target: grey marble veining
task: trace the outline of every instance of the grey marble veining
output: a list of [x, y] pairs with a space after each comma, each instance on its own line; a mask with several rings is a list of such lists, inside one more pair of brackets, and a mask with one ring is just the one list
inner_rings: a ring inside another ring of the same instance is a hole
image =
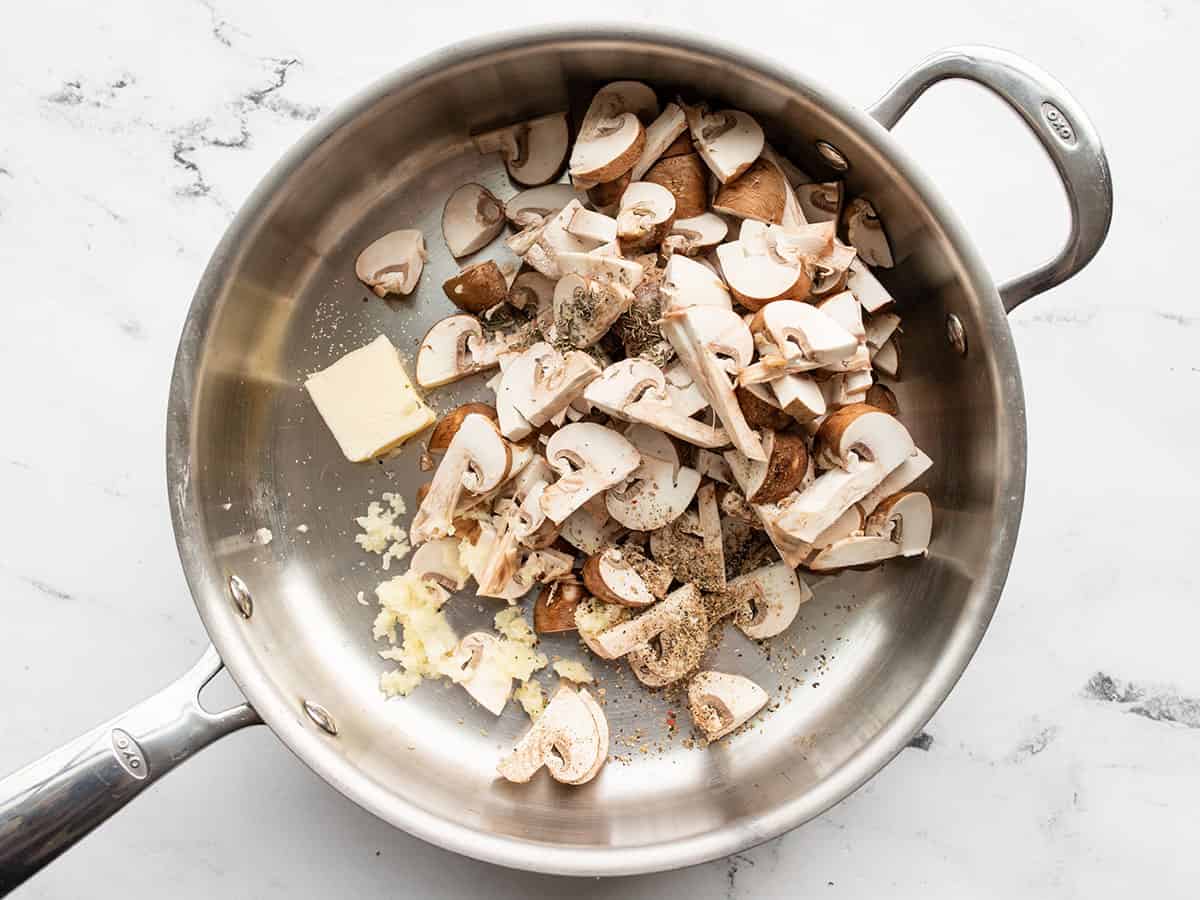
[[[1078, 279], [1022, 307], [1012, 318], [1029, 403], [1030, 465], [1025, 518], [1005, 597], [972, 667], [936, 717], [877, 779], [809, 826], [741, 855], [680, 872], [611, 881], [579, 881], [506, 872], [432, 848], [369, 817], [302, 768], [264, 728], [237, 735], [191, 762], [17, 893], [23, 898], [123, 897], [540, 896], [689, 898], [858, 897], [1194, 897], [1200, 873], [1195, 844], [1200, 803], [1200, 677], [1194, 646], [1200, 623], [1196, 538], [1200, 301], [1191, 285], [1200, 129], [1178, 89], [1195, 82], [1200, 10], [1181, 0], [1135, 4], [939, 2], [784, 8], [749, 16], [708, 0], [687, 4], [612, 2], [602, 12], [614, 20], [680, 22], [796, 65], [862, 104], [922, 55], [947, 43], [982, 40], [1023, 53], [1059, 75], [1093, 116], [1111, 154], [1118, 212], [1107, 248]], [[49, 0], [8, 14], [0, 69], [0, 370], [6, 421], [0, 446], [1, 697], [6, 716], [0, 766], [8, 771], [128, 705], [180, 673], [206, 642], [178, 568], [165, 499], [162, 456], [167, 381], [185, 306], [213, 245], [256, 180], [323, 111], [400, 63], [462, 37], [575, 14], [573, 7], [456, 3], [384, 4], [347, 0], [332, 6], [196, 0], [87, 4]], [[1012, 117], [977, 89], [948, 84], [931, 93], [898, 128], [899, 137], [945, 190], [1000, 279], [1034, 265], [1062, 239], [1066, 214], [1048, 165]]]

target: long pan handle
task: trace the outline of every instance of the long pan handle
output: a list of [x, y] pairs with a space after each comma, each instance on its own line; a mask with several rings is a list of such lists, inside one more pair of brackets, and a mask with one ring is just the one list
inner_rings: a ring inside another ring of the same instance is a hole
[[70, 847], [185, 760], [218, 739], [245, 726], [261, 722], [251, 706], [244, 704], [213, 714], [200, 707], [198, 692], [221, 670], [222, 662], [211, 645], [196, 665], [181, 678], [127, 712], [99, 726], [0, 781], [0, 896], [8, 893]]

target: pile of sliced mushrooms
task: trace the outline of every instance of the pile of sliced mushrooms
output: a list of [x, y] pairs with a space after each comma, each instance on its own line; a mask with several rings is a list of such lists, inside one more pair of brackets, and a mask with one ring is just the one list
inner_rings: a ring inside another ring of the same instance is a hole
[[[685, 683], [694, 725], [712, 741], [731, 733], [765, 706], [767, 692], [739, 674], [700, 670], [711, 632], [727, 620], [758, 641], [787, 630], [811, 592], [795, 570], [823, 573], [926, 554], [933, 516], [928, 496], [905, 489], [932, 465], [901, 422], [895, 394], [876, 378], [899, 378], [899, 322], [891, 296], [871, 270], [894, 265], [887, 233], [867, 199], [846, 197], [842, 183], [816, 183], [766, 144], [761, 126], [745, 112], [670, 101], [662, 109], [650, 86], [622, 80], [597, 92], [571, 145], [566, 112], [476, 136], [479, 152], [500, 154], [520, 192], [503, 202], [479, 184], [465, 184], [449, 196], [442, 219], [445, 242], [456, 257], [472, 254], [504, 236], [513, 264], [490, 260], [469, 265], [443, 285], [458, 312], [435, 324], [422, 341], [416, 363], [416, 382], [428, 390], [480, 373], [490, 373], [494, 404], [471, 403], [443, 416], [428, 442], [427, 465], [437, 465], [411, 524], [410, 540], [434, 578], [428, 559], [454, 553], [465, 538], [478, 595], [515, 602], [537, 588], [532, 620], [538, 634], [571, 631], [601, 660], [625, 659], [637, 680], [652, 688]], [[501, 776], [523, 783], [544, 765], [561, 783], [582, 784], [595, 776], [607, 756], [608, 728], [602, 708], [587, 691], [564, 684], [500, 768]], [[390, 233], [362, 253], [358, 275], [379, 293], [409, 293], [418, 281], [425, 248], [419, 231]]]

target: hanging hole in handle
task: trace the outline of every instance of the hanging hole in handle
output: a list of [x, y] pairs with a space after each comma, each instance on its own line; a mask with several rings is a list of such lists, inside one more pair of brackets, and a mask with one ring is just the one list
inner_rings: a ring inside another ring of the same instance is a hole
[[196, 700], [202, 709], [211, 715], [217, 715], [229, 709], [246, 703], [245, 697], [235, 683], [226, 669], [222, 668], [201, 688]]
[[943, 80], [926, 91], [892, 130], [899, 141], [938, 188], [964, 224], [972, 243], [977, 247], [997, 284], [1033, 269], [1045, 262], [1047, 248], [1061, 246], [1072, 225], [1065, 192], [1051, 161], [1019, 116], [989, 90], [965, 80]]

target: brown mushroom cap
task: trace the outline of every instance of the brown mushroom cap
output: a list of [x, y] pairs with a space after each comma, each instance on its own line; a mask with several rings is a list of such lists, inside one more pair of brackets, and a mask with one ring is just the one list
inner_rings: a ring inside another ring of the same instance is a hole
[[687, 155], [696, 153], [694, 143], [689, 132], [686, 131], [681, 134], [665, 149], [660, 158], [663, 159]]
[[508, 282], [494, 260], [486, 260], [466, 267], [443, 283], [443, 291], [450, 300], [463, 311], [474, 314], [479, 314], [501, 302], [506, 298], [508, 291]]
[[808, 464], [808, 449], [803, 437], [794, 434], [776, 433], [761, 485], [750, 499], [752, 503], [760, 504], [777, 502], [792, 493], [804, 479]]
[[672, 193], [676, 201], [676, 219], [686, 219], [696, 217], [707, 211], [707, 169], [699, 155], [692, 153], [687, 155], [665, 156], [647, 171], [642, 180], [660, 185]]
[[867, 391], [864, 398], [866, 403], [894, 416], [899, 416], [900, 410], [898, 401], [893, 391], [886, 385], [879, 383], [874, 383]]
[[[440, 453], [445, 451], [467, 415], [480, 413], [494, 421], [498, 420], [497, 410], [493, 406], [479, 402], [472, 402], [461, 405], [442, 416], [431, 433], [427, 445], [428, 452]], [[423, 498], [423, 492], [427, 492], [429, 487], [427, 483], [418, 489], [418, 504]]]
[[631, 172], [626, 172], [614, 180], [600, 183], [587, 190], [587, 197], [599, 211], [614, 210], [619, 203], [621, 197], [631, 181]]
[[748, 386], [740, 386], [735, 388], [735, 393], [748, 426], [757, 429], [767, 428], [776, 431], [780, 431], [794, 424], [795, 420], [781, 409], [760, 398]]
[[741, 176], [721, 186], [713, 202], [714, 211], [776, 224], [782, 223], [788, 187], [780, 168], [763, 158], [759, 158]]
[[575, 614], [577, 606], [588, 596], [584, 586], [572, 578], [553, 581], [543, 586], [536, 597], [533, 613], [534, 631], [540, 634], [556, 633], [576, 630]]

